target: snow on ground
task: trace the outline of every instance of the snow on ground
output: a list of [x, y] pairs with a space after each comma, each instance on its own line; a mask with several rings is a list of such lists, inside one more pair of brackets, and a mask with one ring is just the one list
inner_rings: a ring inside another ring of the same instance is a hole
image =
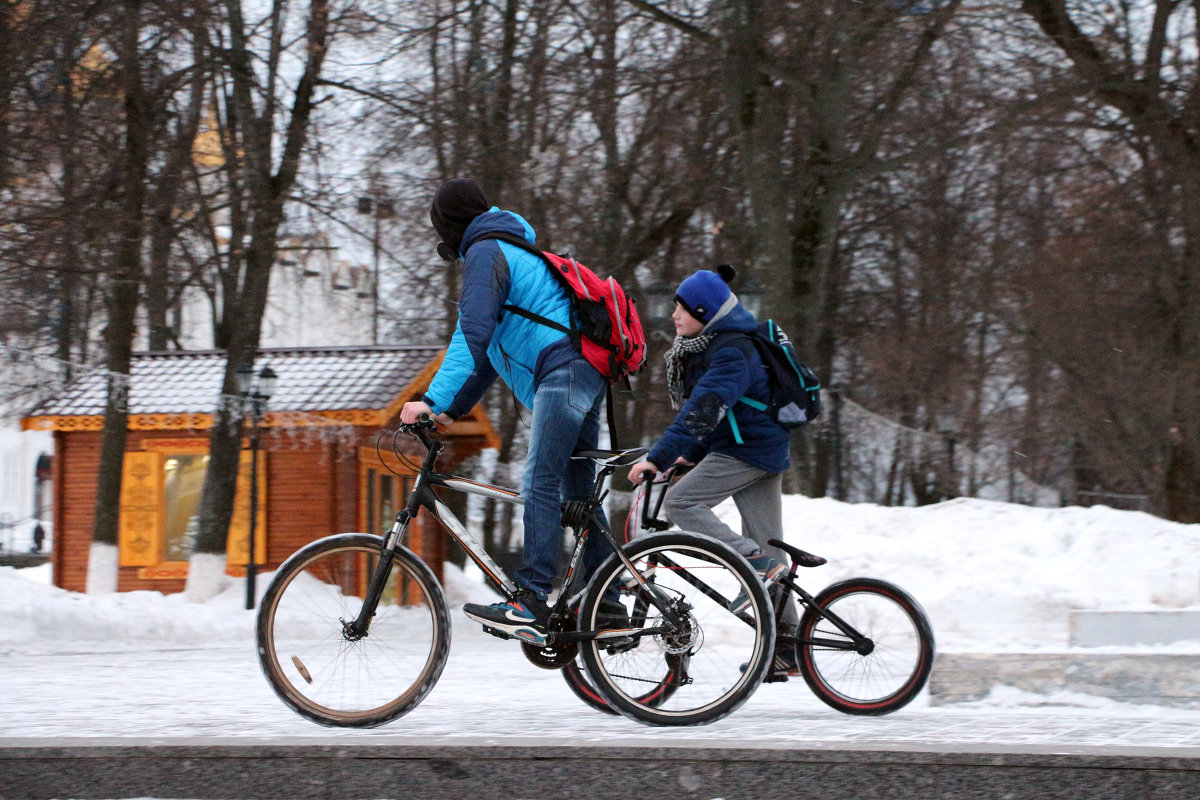
[[[516, 645], [485, 635], [457, 611], [463, 602], [487, 600], [491, 592], [449, 564], [446, 589], [455, 625], [450, 660], [438, 686], [413, 713], [375, 732], [323, 730], [294, 715], [273, 696], [256, 663], [253, 645], [254, 613], [245, 609], [244, 583], [235, 581], [209, 603], [191, 603], [182, 595], [135, 592], [88, 596], [49, 586], [49, 568], [0, 568], [0, 737], [204, 735], [244, 736], [389, 735], [490, 738], [530, 735], [602, 741], [660, 737], [663, 732], [591, 711], [572, 696], [557, 673], [532, 668]], [[914, 595], [929, 612], [941, 651], [1060, 651], [1068, 649], [1067, 613], [1072, 609], [1174, 609], [1200, 606], [1200, 525], [1180, 525], [1139, 513], [1101, 508], [1040, 509], [966, 498], [924, 508], [890, 508], [788, 496], [785, 503], [786, 541], [829, 558], [829, 564], [803, 573], [810, 592], [854, 574], [893, 580]], [[766, 686], [727, 720], [688, 733], [690, 737], [755, 741], [938, 741], [941, 735], [1003, 742], [1016, 728], [1029, 741], [1054, 743], [1109, 742], [1130, 728], [1110, 721], [1135, 716], [1143, 738], [1200, 746], [1200, 711], [1132, 706], [1066, 693], [1038, 697], [1002, 687], [975, 703], [932, 707], [922, 698], [898, 714], [879, 719], [846, 717], [822, 706], [797, 679], [782, 686]], [[1172, 652], [1200, 652], [1200, 642], [1160, 648]], [[259, 574], [260, 593], [271, 575]], [[1046, 709], [1061, 715], [1051, 724]], [[736, 516], [731, 505], [720, 513]]]
[[[959, 499], [931, 506], [894, 508], [791, 496], [785, 498], [785, 540], [829, 559], [829, 565], [802, 572], [802, 582], [811, 592], [849, 576], [869, 576], [890, 580], [908, 590], [927, 609], [941, 650], [991, 652], [1065, 649], [1068, 645], [1068, 612], [1073, 609], [1177, 609], [1200, 606], [1200, 525], [1183, 525], [1138, 512], [1118, 511], [1106, 507], [1046, 509], [973, 499]], [[244, 610], [244, 583], [235, 580], [210, 603], [192, 604], [184, 596], [142, 591], [88, 596], [51, 587], [49, 566], [29, 569], [0, 568], [0, 653], [72, 652], [84, 647], [126, 648], [247, 641], [253, 632], [253, 614]], [[451, 608], [492, 595], [453, 565], [446, 564], [447, 593]], [[736, 510], [727, 503], [717, 510], [736, 526]], [[259, 592], [269, 583], [270, 573], [259, 573]]]

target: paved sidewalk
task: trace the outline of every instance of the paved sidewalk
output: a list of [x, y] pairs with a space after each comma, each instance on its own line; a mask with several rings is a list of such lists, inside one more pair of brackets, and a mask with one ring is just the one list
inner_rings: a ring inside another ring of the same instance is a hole
[[879, 718], [845, 716], [819, 703], [800, 679], [764, 686], [736, 713], [714, 725], [683, 729], [656, 729], [591, 710], [572, 695], [558, 673], [534, 668], [513, 645], [471, 632], [456, 636], [448, 665], [439, 684], [416, 710], [379, 730], [324, 729], [297, 716], [276, 699], [259, 670], [251, 647], [0, 656], [0, 746], [80, 737], [180, 739], [200, 737], [339, 742], [348, 738], [372, 741], [396, 737], [443, 743], [542, 742], [553, 745], [663, 744], [674, 739], [696, 746], [840, 748], [861, 746], [920, 750], [931, 747], [972, 748], [989, 745], [1057, 752], [1200, 749], [1200, 712], [1097, 701], [1097, 708], [1054, 706], [1016, 708], [993, 705], [929, 707], [921, 698], [899, 713]]

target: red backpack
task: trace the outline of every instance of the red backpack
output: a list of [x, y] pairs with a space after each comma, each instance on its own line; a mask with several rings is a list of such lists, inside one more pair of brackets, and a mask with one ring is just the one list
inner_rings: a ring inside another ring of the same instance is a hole
[[501, 232], [485, 234], [481, 239], [493, 238], [518, 246], [542, 258], [571, 298], [572, 311], [570, 328], [512, 304], [504, 304], [503, 309], [570, 335], [588, 361], [612, 384], [638, 371], [644, 363], [646, 355], [646, 341], [634, 299], [627, 296], [620, 284], [612, 276], [603, 281], [591, 270], [568, 255], [556, 255], [542, 251], [518, 236]]

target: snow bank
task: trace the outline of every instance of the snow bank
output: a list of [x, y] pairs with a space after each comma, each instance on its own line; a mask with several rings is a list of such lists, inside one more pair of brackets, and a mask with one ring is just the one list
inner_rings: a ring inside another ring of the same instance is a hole
[[897, 508], [788, 496], [784, 505], [786, 541], [828, 558], [830, 565], [809, 571], [813, 587], [858, 574], [896, 582], [918, 599], [929, 613], [941, 648], [954, 650], [1017, 651], [1067, 647], [1070, 609], [1176, 609], [1200, 605], [1200, 525], [1181, 525], [1139, 512], [1119, 511], [1106, 507], [1045, 509], [976, 499], [958, 499], [930, 506]]
[[[923, 508], [892, 508], [789, 495], [784, 504], [786, 541], [830, 559], [827, 566], [804, 571], [802, 582], [811, 592], [851, 575], [877, 577], [899, 584], [919, 600], [931, 617], [941, 650], [988, 652], [1067, 648], [1069, 611], [1073, 609], [1173, 609], [1200, 606], [1200, 525], [1179, 525], [1139, 512], [1117, 511], [1105, 507], [1047, 509], [965, 498]], [[234, 579], [208, 603], [191, 603], [181, 594], [167, 596], [145, 591], [88, 596], [51, 587], [45, 567], [25, 570], [0, 567], [0, 653], [92, 651], [225, 644], [244, 646], [253, 636], [254, 612], [244, 609], [245, 583]], [[452, 613], [467, 601], [486, 601], [492, 593], [452, 564], [445, 564], [446, 590]], [[736, 511], [730, 502], [717, 508], [736, 528]], [[259, 592], [267, 586], [271, 573], [259, 573]]]

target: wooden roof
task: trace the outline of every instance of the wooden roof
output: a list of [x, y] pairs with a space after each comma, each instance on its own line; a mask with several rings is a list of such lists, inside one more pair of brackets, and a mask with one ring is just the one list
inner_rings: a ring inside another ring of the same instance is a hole
[[[443, 348], [424, 346], [375, 346], [367, 347], [262, 348], [253, 368], [256, 374], [269, 365], [279, 377], [262, 425], [383, 425], [395, 416], [404, 402], [420, 394], [440, 364]], [[128, 393], [129, 428], [134, 429], [201, 429], [211, 427], [213, 413], [219, 401], [225, 365], [225, 351], [170, 351], [133, 354]], [[97, 370], [77, 378], [32, 410], [22, 423], [25, 429], [64, 430], [98, 430], [102, 427], [107, 387], [105, 370]]]

